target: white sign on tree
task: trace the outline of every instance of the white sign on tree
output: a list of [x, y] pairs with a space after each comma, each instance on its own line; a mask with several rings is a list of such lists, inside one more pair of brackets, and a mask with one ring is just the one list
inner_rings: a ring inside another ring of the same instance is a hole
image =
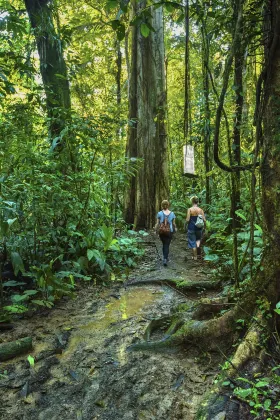
[[186, 145], [183, 147], [184, 165], [184, 174], [188, 174], [195, 175], [194, 160], [194, 147], [190, 145]]

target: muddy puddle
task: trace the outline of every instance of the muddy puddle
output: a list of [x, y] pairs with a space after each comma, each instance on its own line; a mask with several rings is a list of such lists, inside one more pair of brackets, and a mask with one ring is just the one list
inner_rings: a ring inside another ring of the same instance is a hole
[[[162, 293], [157, 291], [138, 287], [130, 290], [126, 290], [121, 296], [111, 297], [111, 301], [103, 307], [100, 307], [95, 314], [79, 317], [79, 323], [75, 326], [73, 331], [73, 326], [65, 327], [65, 330], [72, 330], [70, 339], [68, 343], [66, 351], [61, 354], [60, 361], [70, 360], [74, 353], [86, 348], [86, 351], [95, 351], [104, 346], [105, 341], [115, 336], [127, 326], [127, 321], [134, 317], [136, 318], [133, 322], [138, 323], [143, 319], [145, 308], [158, 300]], [[117, 351], [119, 358], [123, 361], [126, 351], [126, 344], [122, 343]], [[132, 325], [129, 321], [128, 326]]]
[[[27, 361], [27, 355], [2, 363], [0, 370], [0, 418], [17, 420], [141, 420], [158, 420], [193, 419], [201, 397], [210, 386], [217, 371], [218, 357], [194, 348], [175, 349], [171, 348], [160, 352], [142, 351], [132, 352], [127, 350], [130, 345], [143, 340], [143, 335], [151, 319], [170, 314], [172, 307], [182, 302], [192, 304], [186, 297], [165, 285], [153, 286], [149, 285], [126, 288], [117, 285], [98, 294], [94, 287], [80, 290], [76, 299], [65, 301], [48, 313], [31, 319], [25, 319], [18, 322], [14, 331], [5, 336], [6, 341], [29, 335], [33, 337], [34, 349], [30, 354], [35, 358], [35, 364], [32, 368]], [[174, 251], [174, 274], [183, 275]], [[155, 258], [156, 275], [162, 270]], [[168, 270], [172, 271], [171, 263]], [[138, 275], [142, 275], [140, 269]]]

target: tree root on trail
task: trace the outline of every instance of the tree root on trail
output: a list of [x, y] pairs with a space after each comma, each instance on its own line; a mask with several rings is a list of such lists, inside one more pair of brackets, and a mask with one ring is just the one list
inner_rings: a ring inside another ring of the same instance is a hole
[[198, 319], [198, 320], [215, 315], [219, 313], [223, 310], [225, 311], [229, 309], [230, 309], [231, 305], [228, 301], [228, 297], [224, 297], [220, 298], [216, 298], [212, 299], [206, 298], [200, 299], [200, 300], [196, 306], [195, 309], [192, 314], [192, 318], [194, 319]]
[[267, 323], [264, 322], [261, 312], [257, 312], [259, 313], [254, 317], [254, 320], [250, 328], [240, 344], [239, 345], [231, 361], [231, 366], [227, 372], [227, 376], [234, 377], [243, 366], [249, 361], [253, 358], [260, 357], [262, 353], [261, 346], [261, 336], [264, 331], [268, 331]]
[[[129, 348], [132, 350], [146, 350], [160, 348], [166, 347], [172, 345], [194, 344], [198, 344], [201, 346], [206, 345], [208, 349], [215, 349], [217, 339], [228, 336], [229, 342], [232, 337], [232, 333], [236, 316], [236, 311], [232, 309], [216, 319], [202, 321], [184, 318], [183, 314], [179, 317], [177, 316], [177, 323], [175, 314], [172, 320], [172, 326], [174, 333], [165, 334], [168, 337], [160, 341], [136, 343]], [[155, 325], [160, 326], [160, 321], [158, 319]], [[171, 332], [171, 326], [168, 331]]]
[[[130, 350], [144, 350], [168, 347], [174, 345], [180, 345], [189, 343], [202, 345], [203, 343], [206, 344], [208, 349], [215, 346], [215, 340], [222, 336], [227, 336], [231, 337], [236, 316], [236, 310], [234, 309], [228, 311], [218, 318], [200, 321], [198, 318], [204, 315], [212, 316], [224, 308], [228, 309], [228, 305], [227, 298], [221, 297], [214, 299], [200, 299], [195, 305], [191, 306], [187, 303], [180, 304], [173, 309], [170, 315], [155, 319], [150, 322], [144, 334], [145, 342], [137, 343], [130, 346]], [[150, 341], [151, 335], [156, 330], [166, 330], [162, 339], [157, 341]]]
[[0, 344], [0, 361], [5, 361], [12, 358], [17, 356], [23, 354], [28, 351], [32, 348], [32, 338], [28, 337], [25, 337], [12, 342], [8, 342], [6, 343]]
[[144, 339], [149, 342], [151, 334], [156, 330], [161, 329], [168, 327], [167, 328], [167, 329], [163, 339], [164, 340], [171, 336], [173, 334], [183, 325], [184, 321], [183, 319], [176, 314], [177, 315], [171, 316], [169, 316], [157, 319], [153, 319], [149, 324], [144, 333]]
[[[225, 380], [236, 383], [235, 382], [239, 380], [234, 378], [238, 375], [238, 376], [242, 377], [241, 369], [250, 361], [253, 359], [262, 359], [264, 352], [261, 346], [261, 337], [264, 329], [267, 330], [267, 325], [264, 325], [261, 313], [258, 313], [251, 324], [250, 328], [240, 344], [239, 345], [230, 363], [230, 367], [220, 376], [219, 382], [214, 385], [205, 395], [197, 412], [195, 419], [198, 420], [210, 420], [214, 418], [227, 418], [226, 415], [231, 409], [230, 404], [235, 404], [235, 410], [239, 411], [239, 401], [229, 400], [229, 390], [223, 384]], [[235, 418], [240, 418], [237, 413]]]
[[203, 280], [199, 281], [191, 281], [175, 279], [169, 279], [171, 278], [162, 279], [144, 278], [142, 279], [132, 280], [125, 284], [125, 286], [132, 286], [137, 285], [152, 284], [152, 285], [156, 284], [160, 285], [169, 284], [176, 288], [180, 291], [185, 292], [195, 291], [208, 290], [215, 290], [219, 289], [221, 285], [221, 281], [207, 281]]

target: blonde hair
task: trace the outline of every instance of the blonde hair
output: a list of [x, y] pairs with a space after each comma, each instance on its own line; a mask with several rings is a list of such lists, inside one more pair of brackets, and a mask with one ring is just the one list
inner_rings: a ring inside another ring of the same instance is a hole
[[168, 208], [169, 204], [168, 200], [163, 200], [161, 204], [161, 205], [163, 208], [166, 204]]
[[198, 204], [199, 200], [197, 196], [193, 196], [192, 198], [191, 196], [191, 202], [194, 204]]

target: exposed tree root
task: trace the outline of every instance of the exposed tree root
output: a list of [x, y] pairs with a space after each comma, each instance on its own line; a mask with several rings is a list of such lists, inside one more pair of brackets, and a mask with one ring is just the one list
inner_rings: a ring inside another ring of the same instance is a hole
[[246, 335], [238, 346], [233, 358], [231, 361], [231, 367], [227, 372], [227, 376], [234, 377], [243, 366], [249, 361], [253, 358], [259, 357], [262, 351], [261, 348], [261, 336], [264, 330], [267, 330], [268, 327], [264, 321], [260, 312], [254, 317], [254, 320], [251, 326]]
[[206, 280], [198, 281], [190, 281], [166, 278], [166, 279], [144, 278], [140, 280], [132, 280], [125, 285], [128, 286], [140, 285], [149, 284], [157, 284], [161, 285], [165, 283], [171, 285], [179, 290], [183, 292], [197, 291], [206, 290], [218, 290], [221, 285], [221, 281], [204, 281]]
[[[147, 328], [145, 335], [145, 340], [150, 340], [151, 335], [154, 330], [166, 328], [166, 324], [169, 323], [169, 327], [166, 332], [162, 340], [156, 341], [147, 341], [135, 344], [130, 347], [131, 350], [145, 350], [168, 347], [174, 345], [183, 345], [190, 344], [204, 346], [208, 349], [216, 349], [220, 339], [229, 344], [233, 342], [237, 319], [242, 317], [245, 324], [251, 318], [250, 307], [251, 306], [248, 302], [244, 312], [239, 305], [235, 305], [229, 310], [219, 317], [206, 320], [201, 320], [197, 319], [207, 314], [211, 316], [222, 309], [228, 309], [229, 305], [226, 301], [226, 297], [212, 300], [206, 299], [201, 299], [193, 311], [193, 308], [176, 307], [177, 312], [161, 319], [153, 320]], [[252, 329], [247, 339], [253, 341], [254, 334]], [[252, 345], [246, 344], [249, 349], [249, 353], [251, 354]]]
[[226, 297], [221, 297], [223, 298], [218, 298], [214, 299], [204, 298], [200, 300], [196, 306], [196, 307], [192, 314], [192, 318], [195, 319], [199, 319], [203, 318], [203, 319], [211, 317], [211, 316], [219, 314], [222, 310], [227, 310], [231, 308], [231, 306], [228, 302], [228, 298]]
[[178, 316], [178, 314], [171, 316], [152, 320], [145, 331], [144, 336], [145, 341], [149, 341], [152, 333], [156, 330], [160, 329], [167, 328], [166, 332], [163, 339], [164, 340], [169, 337], [177, 331], [184, 323], [184, 321], [183, 316]]
[[220, 381], [214, 385], [206, 395], [205, 395], [196, 415], [196, 420], [210, 420], [214, 418], [227, 418], [226, 414], [229, 410], [229, 401], [228, 390], [222, 385], [225, 379], [230, 380], [234, 380], [234, 377], [243, 375], [240, 371], [246, 363], [253, 359], [260, 358], [263, 353], [261, 346], [261, 336], [264, 328], [268, 328], [263, 322], [261, 313], [258, 313], [251, 325], [251, 326], [246, 335], [238, 347], [230, 363], [230, 368], [224, 372], [220, 379]]
[[[174, 332], [170, 337], [167, 333], [168, 339], [154, 342], [146, 342], [138, 343], [130, 347], [133, 350], [145, 350], [159, 348], [163, 348], [164, 343], [166, 347], [172, 344], [180, 345], [189, 343], [202, 345], [206, 344], [208, 349], [211, 348], [215, 348], [216, 339], [223, 337], [231, 337], [236, 316], [235, 309], [227, 312], [219, 318], [205, 321], [193, 320], [184, 320], [183, 317], [177, 318], [178, 322], [176, 324], [175, 317], [172, 323]], [[157, 320], [157, 326], [160, 326], [159, 320]], [[171, 327], [167, 330], [170, 331]]]

